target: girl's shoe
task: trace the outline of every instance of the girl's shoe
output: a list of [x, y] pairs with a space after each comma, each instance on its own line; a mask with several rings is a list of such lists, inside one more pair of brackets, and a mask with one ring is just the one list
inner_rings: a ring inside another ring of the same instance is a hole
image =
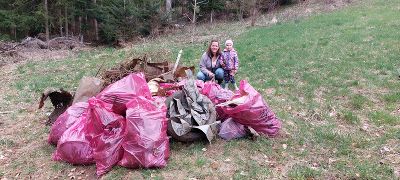
[[229, 85], [229, 83], [225, 83], [225, 85], [224, 89], [228, 89]]
[[237, 92], [239, 89], [236, 84], [237, 83], [234, 83], [234, 87]]

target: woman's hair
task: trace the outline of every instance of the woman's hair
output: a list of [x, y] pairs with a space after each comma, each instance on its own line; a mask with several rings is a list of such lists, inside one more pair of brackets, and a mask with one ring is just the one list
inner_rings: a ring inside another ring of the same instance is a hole
[[[218, 44], [219, 46], [219, 44], [218, 40], [213, 39], [209, 44], [207, 51], [207, 55], [211, 57], [212, 57], [212, 55], [211, 46], [213, 42], [217, 42]], [[219, 47], [216, 53], [216, 57], [217, 56], [221, 54], [220, 47]]]

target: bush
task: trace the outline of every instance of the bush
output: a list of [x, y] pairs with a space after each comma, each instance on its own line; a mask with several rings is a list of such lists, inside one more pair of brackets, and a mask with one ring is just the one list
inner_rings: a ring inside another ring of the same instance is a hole
[[0, 33], [0, 41], [11, 41], [11, 37], [7, 34]]

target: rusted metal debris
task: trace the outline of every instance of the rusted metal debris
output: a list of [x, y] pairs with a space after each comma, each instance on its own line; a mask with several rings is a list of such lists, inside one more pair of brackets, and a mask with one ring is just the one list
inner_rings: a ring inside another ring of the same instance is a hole
[[44, 102], [46, 101], [49, 96], [50, 100], [55, 109], [52, 112], [49, 116], [47, 122], [44, 124], [48, 125], [52, 125], [61, 114], [71, 105], [73, 97], [70, 92], [65, 91], [61, 88], [60, 90], [49, 89], [42, 93], [41, 100], [40, 98], [39, 105], [39, 109], [40, 109], [44, 106]]
[[161, 74], [169, 71], [169, 64], [167, 61], [154, 63], [148, 62], [146, 56], [141, 59], [137, 58], [135, 58], [129, 61], [121, 63], [119, 67], [115, 67], [105, 71], [101, 74], [102, 79], [105, 81], [104, 86], [107, 86], [113, 83], [134, 72], [141, 72], [145, 73], [146, 81], [148, 81], [156, 77]]
[[93, 77], [83, 77], [80, 82], [78, 88], [73, 96], [71, 93], [60, 88], [60, 90], [50, 89], [47, 90], [42, 93], [41, 98], [39, 102], [39, 110], [44, 106], [44, 103], [50, 96], [50, 100], [54, 108], [54, 109], [49, 116], [45, 124], [48, 125], [52, 125], [57, 119], [60, 115], [66, 111], [66, 109], [74, 103], [87, 101], [90, 97], [94, 96], [101, 91], [103, 80]]
[[174, 73], [172, 73], [173, 68], [174, 64], [169, 63], [168, 61], [156, 62], [148, 62], [147, 58], [145, 55], [142, 59], [138, 58], [133, 58], [132, 60], [121, 63], [118, 67], [115, 67], [105, 71], [101, 74], [102, 79], [105, 81], [104, 86], [105, 87], [113, 83], [134, 72], [143, 72], [148, 83], [151, 79], [158, 78], [162, 78], [164, 81], [169, 82], [178, 80], [180, 78], [186, 77], [185, 70], [189, 69], [194, 71], [195, 67], [193, 66], [188, 67], [184, 66], [180, 66], [178, 65]]

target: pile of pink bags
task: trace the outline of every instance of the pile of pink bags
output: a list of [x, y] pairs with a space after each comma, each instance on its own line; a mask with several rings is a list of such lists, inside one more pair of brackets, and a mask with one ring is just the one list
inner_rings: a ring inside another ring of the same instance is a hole
[[143, 74], [138, 74], [132, 74], [111, 85], [105, 89], [95, 97], [89, 99], [87, 103], [77, 103], [71, 106], [65, 113], [61, 115], [53, 125], [49, 137], [49, 143], [57, 144], [57, 148], [53, 155], [53, 159], [59, 161], [64, 161], [73, 164], [96, 164], [97, 171], [97, 175], [101, 175], [109, 171], [116, 164], [126, 167], [135, 168], [165, 167], [169, 156], [169, 141], [166, 133], [167, 127], [166, 110], [165, 106], [156, 105], [156, 100], [152, 98]]
[[[168, 119], [166, 117], [165, 97], [152, 96], [142, 73], [133, 73], [107, 87], [95, 97], [90, 98], [87, 102], [76, 103], [69, 107], [57, 120], [52, 126], [48, 140], [49, 144], [56, 144], [57, 148], [53, 155], [54, 160], [67, 162], [73, 164], [96, 164], [97, 175], [101, 175], [109, 171], [114, 165], [118, 165], [129, 168], [149, 168], [156, 167], [161, 168], [166, 166], [169, 155], [169, 140], [167, 136]], [[277, 135], [281, 127], [281, 123], [265, 102], [260, 94], [246, 81], [241, 81], [239, 91], [233, 92], [222, 88], [214, 82], [207, 82], [195, 81], [200, 93], [206, 96], [215, 104], [219, 120], [223, 121], [219, 133], [220, 137], [227, 140], [246, 136], [246, 127], [250, 127], [259, 133], [271, 137]], [[166, 83], [160, 87], [169, 87], [173, 85]], [[173, 84], [180, 87], [184, 82]], [[174, 93], [175, 89], [169, 93]]]
[[[207, 82], [202, 85], [200, 92], [210, 98], [216, 106], [216, 110], [218, 114], [218, 119], [222, 121], [220, 131], [219, 135], [224, 139], [228, 140], [245, 136], [244, 132], [245, 126], [251, 127], [260, 134], [270, 137], [276, 136], [281, 128], [281, 122], [263, 99], [262, 95], [253, 88], [246, 80], [242, 80], [240, 83], [239, 91], [233, 93], [232, 91], [224, 89], [214, 82]], [[234, 101], [240, 99], [239, 103]], [[228, 104], [231, 100], [232, 104]], [[223, 121], [228, 120], [228, 123]]]

